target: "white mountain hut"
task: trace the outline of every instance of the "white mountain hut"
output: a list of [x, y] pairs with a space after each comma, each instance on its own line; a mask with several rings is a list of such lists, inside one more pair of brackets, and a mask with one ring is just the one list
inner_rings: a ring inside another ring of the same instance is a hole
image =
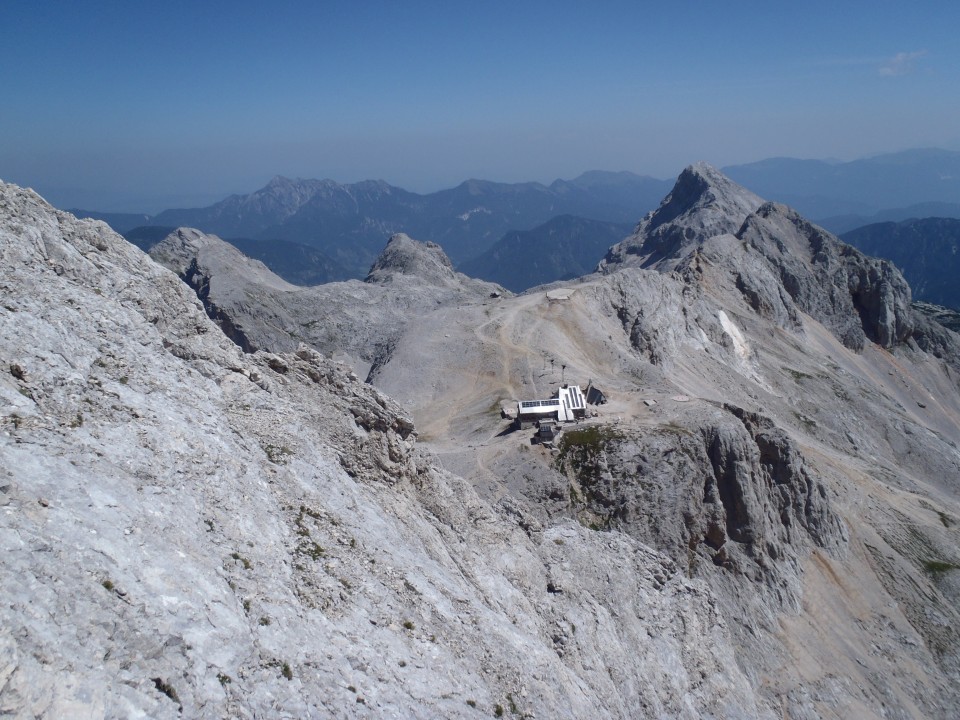
[[532, 427], [542, 420], [552, 420], [558, 422], [572, 422], [586, 416], [586, 400], [583, 393], [578, 385], [562, 385], [551, 399], [543, 400], [531, 400], [519, 401], [517, 415], [515, 422], [520, 430]]

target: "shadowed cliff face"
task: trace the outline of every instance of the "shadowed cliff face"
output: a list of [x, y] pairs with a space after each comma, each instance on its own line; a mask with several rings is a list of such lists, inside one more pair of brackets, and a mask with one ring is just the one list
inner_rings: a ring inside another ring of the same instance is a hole
[[799, 570], [802, 560], [813, 547], [836, 549], [844, 547], [848, 539], [842, 522], [831, 509], [825, 486], [812, 474], [794, 440], [770, 419], [728, 404], [700, 417], [690, 416], [682, 425], [646, 430], [624, 428], [598, 437], [596, 442], [586, 443], [574, 430], [560, 442], [560, 465], [576, 484], [585, 501], [582, 511], [600, 518], [606, 527], [624, 531], [665, 552], [695, 576], [713, 578], [734, 575], [756, 583], [756, 592], [772, 591], [776, 602], [795, 606], [800, 600]]

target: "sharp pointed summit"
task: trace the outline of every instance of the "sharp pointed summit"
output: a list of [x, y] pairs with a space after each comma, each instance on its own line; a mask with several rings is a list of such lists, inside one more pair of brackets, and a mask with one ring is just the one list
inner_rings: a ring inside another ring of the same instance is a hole
[[633, 235], [611, 248], [599, 269], [604, 273], [623, 265], [662, 266], [664, 261], [677, 261], [688, 253], [693, 247], [712, 236], [736, 233], [746, 218], [763, 204], [763, 200], [748, 190], [738, 185], [707, 163], [699, 162], [685, 168], [678, 178], [672, 190], [656, 210], [641, 219]]

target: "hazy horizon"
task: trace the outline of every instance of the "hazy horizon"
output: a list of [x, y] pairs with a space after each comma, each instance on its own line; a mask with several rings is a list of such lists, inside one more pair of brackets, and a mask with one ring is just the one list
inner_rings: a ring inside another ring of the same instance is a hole
[[502, 182], [568, 180], [588, 170], [629, 171], [666, 180], [699, 159], [720, 167], [775, 157], [850, 160], [919, 147], [960, 148], [960, 49], [954, 39], [960, 8], [923, 4], [813, 2], [772, 12], [737, 6], [643, 8], [634, 3], [609, 2], [590, 9], [573, 3], [491, 3], [462, 7], [432, 3], [287, 3], [268, 8], [259, 3], [99, 3], [93, 8], [56, 2], [13, 4], [0, 31], [6, 61], [0, 70], [6, 103], [0, 118], [0, 179], [34, 187], [55, 204], [103, 211], [154, 212], [167, 207], [208, 205], [232, 193], [249, 193], [278, 175], [352, 182], [377, 178], [412, 191], [430, 193], [473, 177]]

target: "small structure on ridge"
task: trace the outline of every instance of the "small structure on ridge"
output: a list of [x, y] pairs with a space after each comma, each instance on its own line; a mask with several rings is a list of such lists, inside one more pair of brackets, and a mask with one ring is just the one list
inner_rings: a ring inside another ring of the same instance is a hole
[[578, 385], [562, 385], [551, 399], [543, 400], [531, 400], [519, 401], [515, 423], [520, 430], [535, 426], [542, 420], [551, 420], [557, 422], [573, 422], [586, 416], [586, 400], [583, 393]]

